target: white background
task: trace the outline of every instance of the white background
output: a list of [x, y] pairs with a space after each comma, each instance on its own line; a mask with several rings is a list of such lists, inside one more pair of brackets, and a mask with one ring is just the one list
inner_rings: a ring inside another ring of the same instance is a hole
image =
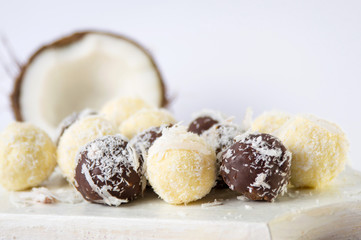
[[[175, 98], [172, 109], [178, 119], [188, 121], [192, 112], [205, 108], [213, 108], [235, 116], [240, 122], [247, 107], [253, 107], [256, 116], [264, 111], [276, 109], [294, 113], [312, 113], [337, 123], [346, 131], [351, 143], [350, 159], [353, 166], [361, 171], [361, 158], [358, 150], [361, 145], [361, 13], [361, 1], [184, 1], [176, 3], [169, 1], [30, 1], [0, 0], [0, 33], [10, 40], [17, 56], [23, 62], [42, 44], [77, 30], [92, 29], [108, 30], [124, 34], [137, 40], [152, 52], [166, 80], [170, 95]], [[11, 121], [6, 95], [12, 85], [4, 73], [0, 71], [0, 131]]]

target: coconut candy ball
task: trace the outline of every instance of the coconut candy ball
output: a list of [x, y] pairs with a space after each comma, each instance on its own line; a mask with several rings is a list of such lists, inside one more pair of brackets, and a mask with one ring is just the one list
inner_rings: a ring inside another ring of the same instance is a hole
[[291, 152], [293, 156], [291, 170], [291, 183], [297, 187], [310, 187], [314, 188], [321, 187], [327, 184], [339, 174], [344, 168], [347, 158], [347, 154], [349, 146], [347, 139], [343, 131], [337, 125], [310, 115], [304, 116], [300, 115], [293, 118], [285, 125], [281, 128], [277, 135]]
[[195, 119], [191, 122], [188, 128], [188, 131], [199, 135], [213, 126], [213, 125], [218, 123], [218, 121], [208, 116], [203, 116]]
[[290, 176], [291, 158], [291, 154], [277, 138], [269, 134], [248, 133], [236, 137], [236, 142], [222, 154], [221, 174], [225, 182], [230, 189], [242, 194], [250, 200], [255, 200], [274, 201], [280, 193], [281, 195], [286, 191]]
[[129, 97], [122, 97], [124, 98], [120, 98], [114, 99], [106, 103], [102, 108], [100, 112], [100, 113], [104, 115], [104, 117], [110, 121], [118, 127], [122, 124], [121, 123], [134, 114], [138, 111], [144, 108], [150, 108], [150, 105], [149, 105], [143, 100], [139, 98]]
[[48, 135], [42, 130], [28, 123], [13, 122], [0, 134], [0, 183], [5, 189], [18, 191], [37, 186], [51, 175], [56, 165], [56, 147]]
[[151, 127], [156, 127], [160, 126], [164, 124], [175, 124], [176, 121], [170, 112], [166, 110], [162, 109], [150, 108], [152, 109], [144, 109], [137, 112], [131, 116], [122, 123], [120, 127], [120, 132], [128, 138], [131, 139], [137, 134]]
[[253, 121], [252, 126], [252, 130], [255, 131], [263, 133], [267, 133], [271, 134], [273, 133], [282, 127], [292, 116], [292, 115], [286, 113], [275, 111], [269, 111], [271, 112], [266, 112], [262, 114]]
[[209, 193], [215, 183], [216, 175], [216, 160], [214, 150], [202, 138], [195, 134], [187, 132], [185, 127], [177, 126], [163, 130], [163, 135], [157, 139], [149, 150], [149, 154], [146, 163], [146, 169], [149, 181], [155, 192], [165, 201], [171, 204], [179, 204], [191, 202], [202, 198]]
[[208, 130], [204, 132], [201, 136], [205, 139], [207, 143], [211, 145], [214, 149], [219, 160], [219, 163], [221, 160], [221, 152], [230, 146], [234, 143], [234, 138], [239, 135], [244, 133], [244, 132], [241, 128], [241, 127], [231, 122], [223, 122], [225, 123], [220, 123], [216, 124]]
[[152, 127], [138, 134], [130, 140], [129, 145], [129, 146], [133, 148], [140, 157], [142, 163], [143, 162], [145, 161], [148, 155], [149, 148], [152, 146], [156, 139], [157, 139], [162, 136], [162, 132], [164, 128], [168, 128], [172, 126], [173, 125], [162, 125], [159, 127]]
[[111, 122], [100, 116], [90, 116], [78, 120], [65, 131], [59, 142], [57, 152], [58, 157], [57, 161], [60, 168], [63, 174], [71, 184], [74, 180], [75, 161], [77, 153], [82, 146], [95, 139], [102, 136], [118, 134], [119, 130]]
[[59, 143], [59, 141], [64, 132], [73, 124], [78, 120], [84, 118], [88, 116], [97, 115], [97, 112], [94, 110], [88, 109], [84, 109], [84, 110], [79, 112], [75, 112], [71, 114], [62, 120], [57, 129], [56, 145], [60, 144]]
[[217, 187], [227, 187], [223, 182], [223, 180], [219, 173], [219, 169], [222, 161], [222, 152], [229, 147], [234, 143], [234, 138], [244, 132], [241, 127], [231, 122], [225, 122], [216, 124], [208, 130], [202, 133], [201, 137], [205, 139], [208, 144], [212, 146], [215, 151], [216, 155], [217, 163]]
[[111, 206], [118, 206], [123, 203], [131, 201], [142, 195], [145, 188], [145, 180], [141, 172], [139, 157], [132, 149], [128, 147], [128, 142], [126, 138], [121, 135], [99, 137], [82, 147], [77, 156], [77, 161], [75, 173], [75, 187], [87, 201], [104, 204]]
[[190, 123], [188, 127], [188, 131], [196, 134], [200, 135], [205, 131], [211, 128], [212, 126], [225, 120], [225, 116], [221, 113], [213, 110], [202, 110], [202, 111], [196, 114], [194, 114], [193, 119]]

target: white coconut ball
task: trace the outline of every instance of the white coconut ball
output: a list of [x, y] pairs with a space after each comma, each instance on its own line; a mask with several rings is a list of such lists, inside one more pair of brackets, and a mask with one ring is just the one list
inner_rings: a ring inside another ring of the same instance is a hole
[[144, 109], [137, 112], [131, 116], [122, 123], [120, 127], [120, 132], [124, 135], [130, 139], [139, 133], [151, 127], [158, 127], [162, 125], [171, 124], [175, 124], [176, 120], [170, 112], [164, 109], [150, 108], [152, 109]]
[[149, 150], [149, 154], [146, 163], [146, 170], [149, 181], [155, 192], [165, 201], [172, 204], [179, 204], [186, 203], [200, 199], [207, 195], [215, 184], [216, 176], [216, 158], [214, 150], [205, 140], [196, 134], [187, 132], [185, 127], [176, 126], [171, 128], [163, 130], [163, 134], [154, 143]]
[[291, 183], [297, 187], [307, 187], [318, 188], [326, 185], [340, 173], [344, 168], [347, 158], [349, 146], [348, 141], [345, 134], [340, 127], [335, 124], [311, 115], [298, 115], [287, 122], [276, 134], [287, 148], [292, 152], [291, 177]]
[[15, 122], [9, 125], [0, 135], [0, 183], [5, 189], [12, 190], [24, 190], [31, 187], [35, 187], [48, 178], [53, 171], [56, 164], [56, 148], [50, 137], [42, 130], [29, 123]]
[[145, 108], [150, 108], [152, 107], [143, 100], [139, 98], [129, 97], [122, 97], [124, 98], [120, 98], [114, 99], [106, 103], [102, 108], [99, 114], [103, 114], [105, 118], [112, 122], [114, 124], [118, 127], [122, 124], [121, 123], [134, 114], [138, 111]]

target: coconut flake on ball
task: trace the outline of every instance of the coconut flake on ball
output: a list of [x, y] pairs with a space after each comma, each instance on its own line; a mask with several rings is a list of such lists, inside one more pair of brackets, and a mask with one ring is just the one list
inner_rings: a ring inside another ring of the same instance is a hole
[[252, 108], [248, 107], [246, 110], [245, 115], [242, 122], [242, 127], [244, 131], [247, 131], [252, 128], [252, 122], [253, 112]]
[[[197, 136], [191, 133], [187, 132], [185, 127], [180, 125], [176, 125], [170, 128], [164, 128], [162, 132], [162, 138], [157, 139], [151, 148], [153, 152], [149, 151], [149, 155], [155, 152], [164, 152], [168, 150], [186, 149], [187, 150], [196, 151], [205, 155], [210, 155], [212, 152], [212, 150], [208, 144], [202, 140]], [[156, 142], [158, 145], [154, 146]]]

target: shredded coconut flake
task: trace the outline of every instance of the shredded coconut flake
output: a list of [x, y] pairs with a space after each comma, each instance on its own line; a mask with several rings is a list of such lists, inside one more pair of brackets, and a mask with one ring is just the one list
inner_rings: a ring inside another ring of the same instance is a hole
[[252, 126], [252, 122], [253, 110], [251, 108], [247, 108], [242, 124], [243, 129], [245, 130], [249, 130]]
[[200, 206], [203, 208], [213, 207], [221, 205], [223, 205], [223, 201], [220, 201], [216, 199], [212, 202], [204, 203]]
[[252, 206], [248, 205], [244, 205], [245, 209], [248, 210], [252, 210], [254, 208]]
[[267, 175], [268, 174], [263, 173], [259, 173], [261, 174], [258, 174], [256, 178], [254, 183], [250, 185], [256, 187], [261, 187], [266, 189], [270, 189], [270, 185], [269, 184], [265, 182]]
[[149, 152], [149, 157], [154, 154], [164, 152], [168, 150], [184, 149], [198, 152], [204, 155], [212, 155], [212, 149], [204, 141], [200, 141], [197, 135], [188, 132], [184, 126], [176, 125], [170, 128], [164, 128], [162, 133], [162, 137], [156, 140], [155, 144], [151, 148]]
[[54, 204], [58, 202], [62, 203], [73, 204], [83, 202], [83, 199], [78, 192], [73, 189], [59, 189], [54, 191], [48, 190], [50, 189], [43, 187], [38, 188], [34, 188], [28, 192], [20, 192], [12, 193], [10, 200], [12, 204], [18, 207], [25, 207], [30, 206], [36, 204]]
[[237, 200], [244, 201], [248, 201], [250, 200], [246, 197], [242, 195], [241, 196], [237, 196]]

